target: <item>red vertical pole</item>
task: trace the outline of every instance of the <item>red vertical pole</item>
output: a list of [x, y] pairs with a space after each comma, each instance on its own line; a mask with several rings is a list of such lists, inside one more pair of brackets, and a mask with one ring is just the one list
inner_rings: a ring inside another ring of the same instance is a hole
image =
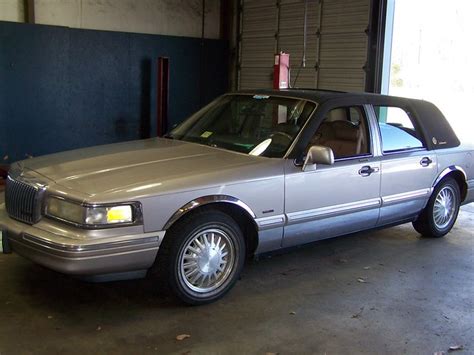
[[273, 77], [273, 89], [278, 90], [279, 88], [280, 75], [279, 64], [279, 54], [275, 54], [274, 68]]
[[158, 69], [157, 98], [157, 136], [161, 137], [167, 132], [168, 126], [168, 114], [169, 92], [169, 57], [159, 57], [158, 62]]

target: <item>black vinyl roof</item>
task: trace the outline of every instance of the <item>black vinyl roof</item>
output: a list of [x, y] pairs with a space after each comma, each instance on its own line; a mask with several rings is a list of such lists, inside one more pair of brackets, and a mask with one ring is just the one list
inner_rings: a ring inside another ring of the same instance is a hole
[[363, 92], [346, 92], [342, 91], [318, 89], [304, 88], [292, 88], [290, 89], [282, 89], [280, 90], [268, 89], [244, 90], [239, 93], [266, 95], [274, 95], [289, 96], [318, 102], [319, 104], [329, 100], [338, 99], [350, 99], [352, 100], [357, 99], [369, 103], [374, 100], [378, 102], [381, 98], [387, 101], [423, 101], [419, 100], [386, 95]]
[[240, 91], [240, 93], [250, 94], [269, 95], [278, 95], [289, 96], [302, 99], [314, 101], [321, 103], [327, 100], [332, 98], [343, 97], [347, 97], [347, 95], [353, 95], [348, 93], [340, 91], [322, 90], [308, 89], [300, 88], [295, 89], [288, 89], [276, 90], [268, 89], [246, 90]]
[[244, 94], [278, 96], [284, 96], [303, 99], [317, 102], [321, 106], [327, 106], [333, 103], [334, 107], [348, 105], [358, 105], [369, 104], [374, 105], [399, 107], [405, 110], [414, 119], [416, 124], [420, 129], [428, 149], [439, 149], [456, 147], [461, 144], [455, 133], [443, 114], [435, 105], [430, 102], [422, 100], [370, 93], [360, 92], [355, 93], [351, 92], [298, 88], [293, 89], [273, 90], [269, 89], [247, 90], [239, 91]]

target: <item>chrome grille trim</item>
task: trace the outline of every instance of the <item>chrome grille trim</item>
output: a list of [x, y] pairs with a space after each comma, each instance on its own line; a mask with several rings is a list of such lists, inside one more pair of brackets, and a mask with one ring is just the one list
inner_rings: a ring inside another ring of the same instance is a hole
[[8, 176], [7, 178], [5, 194], [5, 203], [7, 212], [10, 217], [25, 223], [34, 224], [38, 222], [41, 217], [40, 187], [38, 187]]

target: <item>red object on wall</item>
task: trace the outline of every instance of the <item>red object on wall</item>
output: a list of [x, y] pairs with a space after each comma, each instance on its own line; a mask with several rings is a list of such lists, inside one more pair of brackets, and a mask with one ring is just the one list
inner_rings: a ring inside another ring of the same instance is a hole
[[2, 178], [6, 179], [8, 174], [9, 166], [7, 165], [0, 165], [0, 178]]
[[169, 91], [169, 57], [160, 57], [158, 60], [158, 77], [157, 90], [158, 94], [157, 107], [157, 136], [160, 137], [164, 135], [167, 131], [168, 127], [168, 113]]
[[289, 54], [281, 52], [275, 55], [274, 71], [273, 88], [277, 90], [280, 89], [285, 89], [289, 88]]
[[9, 167], [6, 165], [0, 165], [0, 190], [1, 192], [4, 188], [5, 182], [7, 178], [8, 172]]

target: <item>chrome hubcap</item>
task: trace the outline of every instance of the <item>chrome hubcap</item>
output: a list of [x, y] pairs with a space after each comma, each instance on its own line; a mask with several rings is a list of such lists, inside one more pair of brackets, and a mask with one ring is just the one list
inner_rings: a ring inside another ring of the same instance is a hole
[[451, 222], [454, 217], [455, 212], [456, 208], [455, 203], [456, 203], [454, 190], [450, 186], [446, 186], [441, 189], [436, 197], [433, 210], [434, 218], [434, 223], [439, 229], [443, 229], [447, 227]]
[[186, 285], [195, 292], [204, 293], [212, 291], [218, 288], [226, 281], [234, 266], [235, 254], [234, 245], [231, 239], [226, 232], [220, 229], [206, 229], [195, 234], [186, 245], [180, 259], [180, 269], [181, 277]]

